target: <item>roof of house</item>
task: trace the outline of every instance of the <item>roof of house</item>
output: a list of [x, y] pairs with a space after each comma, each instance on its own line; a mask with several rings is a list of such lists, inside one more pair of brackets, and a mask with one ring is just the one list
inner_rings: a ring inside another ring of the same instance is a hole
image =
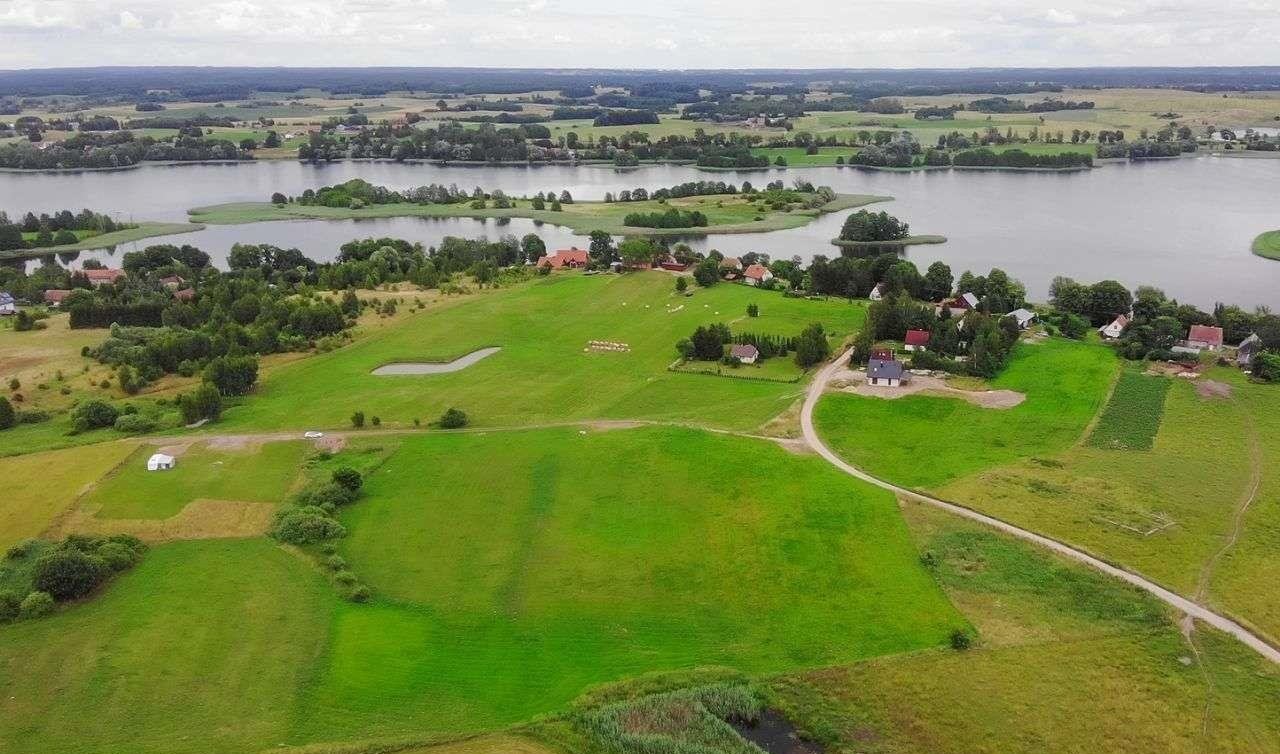
[[92, 282], [102, 281], [109, 282], [113, 282], [117, 279], [125, 274], [123, 270], [117, 269], [86, 269], [82, 271], [86, 278]]
[[735, 257], [724, 257], [720, 263], [720, 267], [730, 267], [736, 269], [741, 269], [742, 265], [739, 259]]
[[759, 264], [753, 264], [746, 268], [744, 275], [746, 277], [759, 280], [763, 280], [766, 275], [770, 276], [772, 275], [768, 268]]
[[570, 249], [558, 250], [552, 254], [542, 257], [537, 264], [542, 265], [548, 265], [554, 269], [557, 269], [565, 266], [586, 265], [589, 261], [589, 251], [572, 248]]
[[887, 288], [887, 284], [884, 282], [877, 282], [873, 287], [872, 291], [883, 293]]
[[1007, 315], [1015, 318], [1020, 323], [1028, 322], [1032, 320], [1036, 317], [1035, 313], [1025, 308], [1018, 308]]
[[0, 291], [0, 304], [8, 304], [14, 302], [14, 297], [9, 292], [5, 291]]
[[1239, 344], [1238, 350], [1242, 351], [1251, 352], [1256, 350], [1260, 347], [1261, 339], [1255, 331], [1254, 333], [1252, 333]]
[[175, 459], [170, 455], [162, 453], [155, 453], [148, 459], [148, 463], [173, 463]]
[[195, 296], [195, 289], [191, 288], [172, 290], [172, 296], [176, 299], [183, 301], [187, 301], [192, 300]]
[[171, 285], [169, 284], [178, 285], [186, 281], [181, 276], [174, 275], [164, 277], [159, 280], [160, 284]]
[[974, 309], [978, 307], [979, 301], [977, 296], [970, 292], [966, 292], [957, 296], [946, 304], [951, 307]]
[[1190, 341], [1207, 343], [1213, 345], [1222, 345], [1223, 341], [1223, 329], [1215, 326], [1199, 325], [1192, 325], [1187, 339]]
[[880, 379], [902, 379], [905, 369], [904, 365], [900, 362], [896, 360], [885, 360], [872, 358], [868, 361], [867, 370], [867, 374], [868, 378]]
[[915, 329], [905, 331], [904, 344], [911, 346], [921, 346], [925, 345], [929, 342], [931, 335], [930, 331]]
[[748, 358], [756, 358], [760, 355], [758, 350], [753, 344], [738, 344], [731, 347], [730, 355], [739, 359]]
[[65, 299], [72, 291], [67, 289], [50, 289], [43, 292], [43, 301], [50, 303], [59, 303]]

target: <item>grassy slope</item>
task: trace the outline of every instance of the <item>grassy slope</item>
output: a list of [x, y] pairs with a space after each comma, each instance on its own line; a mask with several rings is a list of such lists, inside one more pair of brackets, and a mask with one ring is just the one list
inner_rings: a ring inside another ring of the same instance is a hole
[[152, 237], [177, 234], [200, 230], [204, 227], [198, 224], [181, 223], [139, 222], [135, 227], [86, 237], [74, 244], [45, 247], [37, 249], [13, 250], [0, 252], [0, 259], [10, 259], [36, 257], [54, 253], [100, 249]]
[[176, 469], [164, 472], [147, 472], [146, 460], [157, 448], [147, 445], [140, 447], [116, 473], [101, 482], [84, 500], [86, 506], [101, 506], [97, 516], [108, 518], [162, 519], [175, 515], [190, 502], [199, 498], [252, 502], [277, 502], [283, 499], [297, 475], [308, 446], [300, 441], [274, 442], [241, 450], [215, 450], [203, 445], [194, 446], [179, 455]]
[[134, 447], [132, 443], [103, 443], [80, 449], [54, 451], [0, 459], [0, 478], [4, 478], [4, 494], [0, 496], [0, 554], [15, 543], [38, 535], [61, 513], [67, 509], [81, 491], [127, 457]]
[[[866, 309], [843, 301], [806, 301], [738, 285], [720, 284], [687, 297], [674, 296], [670, 274], [647, 272], [620, 276], [565, 273], [425, 311], [343, 349], [286, 365], [268, 374], [251, 400], [226, 412], [219, 430], [345, 427], [354, 409], [381, 418], [384, 426], [412, 426], [413, 418], [432, 421], [451, 405], [463, 409], [479, 426], [512, 425], [604, 418], [697, 421], [728, 428], [753, 428], [789, 407], [802, 394], [802, 386], [670, 373], [665, 368], [677, 357], [673, 345], [703, 323], [740, 321], [732, 327], [764, 333], [794, 335], [812, 321], [822, 321], [830, 334], [847, 335], [860, 325]], [[369, 371], [390, 361], [448, 361], [482, 347], [498, 345], [503, 350], [457, 373], [426, 376], [374, 377]], [[630, 353], [585, 353], [588, 339], [627, 342], [633, 347]], [[747, 321], [744, 310], [751, 301], [759, 304], [762, 316]], [[667, 305], [685, 308], [668, 314]]]
[[0, 627], [0, 739], [0, 748], [15, 754], [57, 751], [72, 754], [113, 751], [148, 752], [241, 752], [262, 750], [285, 740], [294, 712], [293, 700], [324, 643], [327, 618], [333, 598], [331, 589], [301, 560], [262, 540], [232, 541], [181, 542], [153, 549], [135, 569], [116, 580], [103, 595], [46, 619]]
[[913, 395], [890, 401], [846, 394], [827, 395], [818, 405], [815, 416], [820, 432], [836, 452], [873, 474], [910, 487], [934, 489], [967, 474], [1019, 459], [1056, 453], [1071, 445], [1100, 407], [1116, 367], [1115, 358], [1107, 348], [1057, 339], [1035, 344], [1019, 344], [1008, 368], [990, 383], [992, 388], [1025, 392], [1028, 400], [1009, 410], [984, 409], [953, 398]]
[[[475, 218], [522, 217], [566, 227], [583, 236], [598, 229], [614, 234], [670, 235], [752, 233], [802, 227], [820, 215], [886, 200], [890, 197], [867, 195], [841, 195], [818, 210], [771, 211], [746, 202], [741, 195], [690, 197], [670, 200], [663, 205], [655, 201], [610, 203], [582, 201], [563, 205], [563, 211], [534, 210], [523, 200], [511, 209], [473, 209], [467, 204], [394, 204], [372, 205], [358, 210], [293, 204], [279, 206], [264, 202], [235, 203], [196, 208], [188, 211], [193, 221], [212, 224], [233, 224], [266, 221], [308, 219], [354, 219], [410, 216], [417, 217], [470, 217]], [[703, 212], [708, 218], [709, 226], [694, 228], [650, 228], [624, 225], [625, 215], [634, 212], [660, 212], [672, 207]]]
[[847, 481], [816, 458], [798, 458], [766, 442], [667, 427], [581, 433], [568, 429], [474, 435], [434, 435], [409, 438], [366, 484], [367, 497], [343, 515], [351, 533], [341, 552], [375, 591], [375, 604], [340, 608], [325, 665], [308, 697], [301, 739], [356, 737], [373, 728], [394, 734], [491, 728], [559, 708], [591, 684], [652, 670], [719, 664], [754, 672], [773, 672], [937, 645], [961, 622], [919, 566], [891, 497]]
[[1275, 231], [1270, 231], [1260, 234], [1254, 241], [1252, 245], [1252, 250], [1254, 254], [1268, 259], [1280, 260], [1280, 230]]
[[981, 636], [978, 647], [964, 654], [943, 650], [882, 658], [846, 667], [781, 678], [773, 684], [775, 695], [803, 726], [835, 744], [835, 751], [899, 753], [926, 751], [942, 754], [1128, 751], [1195, 752], [1273, 752], [1280, 737], [1280, 671], [1225, 637], [1200, 628], [1196, 637], [1204, 664], [1182, 662], [1193, 655], [1162, 606], [1149, 597], [1076, 564], [1063, 562], [1027, 545], [919, 505], [907, 505], [906, 514], [921, 549], [933, 553], [939, 564], [935, 572], [950, 597], [974, 623]]

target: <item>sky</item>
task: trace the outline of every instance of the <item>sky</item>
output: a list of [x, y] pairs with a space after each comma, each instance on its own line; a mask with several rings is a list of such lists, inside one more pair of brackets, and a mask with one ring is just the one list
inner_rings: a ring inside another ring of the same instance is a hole
[[844, 0], [648, 0], [623, 4], [604, 0], [0, 0], [0, 69], [106, 65], [439, 66], [627, 68], [905, 68], [1244, 65], [1280, 65], [1280, 0], [1049, 0], [1045, 2], [998, 0], [881, 0], [867, 3]]

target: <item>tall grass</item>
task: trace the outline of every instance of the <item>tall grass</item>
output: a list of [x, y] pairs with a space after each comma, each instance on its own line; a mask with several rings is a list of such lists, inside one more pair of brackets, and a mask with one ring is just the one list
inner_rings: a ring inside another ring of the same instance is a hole
[[620, 754], [760, 754], [760, 749], [744, 739], [729, 725], [730, 721], [752, 723], [758, 720], [764, 705], [759, 693], [750, 685], [721, 683], [655, 694], [576, 713], [573, 722], [603, 749]]

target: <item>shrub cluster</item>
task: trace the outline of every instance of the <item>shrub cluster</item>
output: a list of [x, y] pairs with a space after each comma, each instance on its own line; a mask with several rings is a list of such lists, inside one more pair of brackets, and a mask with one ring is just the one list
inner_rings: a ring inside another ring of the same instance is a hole
[[77, 599], [87, 596], [113, 576], [130, 568], [140, 560], [147, 548], [139, 539], [129, 535], [114, 535], [103, 537], [72, 535], [59, 543], [30, 539], [10, 548], [0, 566], [0, 582], [19, 586], [0, 591], [0, 622], [18, 619], [39, 617], [52, 611], [55, 602]]

